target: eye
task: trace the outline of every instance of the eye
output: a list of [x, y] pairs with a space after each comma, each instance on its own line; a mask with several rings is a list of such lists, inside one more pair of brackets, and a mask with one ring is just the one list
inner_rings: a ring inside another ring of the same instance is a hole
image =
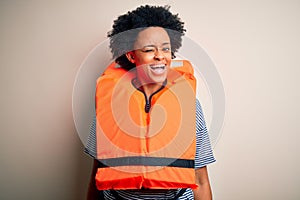
[[141, 50], [146, 53], [153, 52], [156, 50], [153, 48], [146, 48]]
[[151, 49], [147, 49], [149, 50], [145, 50], [145, 52], [153, 52], [155, 50]]
[[161, 49], [163, 50], [161, 51], [168, 52], [172, 49], [169, 47], [165, 47]]

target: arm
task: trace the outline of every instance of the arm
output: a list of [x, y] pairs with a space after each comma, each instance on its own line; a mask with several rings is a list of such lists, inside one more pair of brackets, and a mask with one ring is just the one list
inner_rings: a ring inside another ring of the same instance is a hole
[[196, 178], [196, 183], [198, 184], [198, 188], [194, 190], [193, 191], [194, 195], [194, 199], [197, 200], [212, 200], [212, 194], [210, 185], [209, 180], [208, 174], [206, 166], [204, 167], [202, 167], [195, 170]]
[[197, 200], [211, 200], [212, 198], [212, 193], [210, 185], [209, 180], [207, 169], [207, 165], [212, 163], [215, 162], [215, 158], [214, 158], [210, 143], [208, 132], [206, 126], [205, 121], [202, 110], [201, 105], [198, 99], [196, 101], [196, 148], [195, 163], [195, 167], [196, 183], [200, 186], [195, 190], [193, 190], [194, 194], [194, 199]]
[[98, 161], [94, 160], [92, 171], [89, 184], [87, 196], [87, 200], [94, 200], [98, 199], [98, 191], [96, 187], [95, 181], [95, 177], [97, 170], [97, 162]]

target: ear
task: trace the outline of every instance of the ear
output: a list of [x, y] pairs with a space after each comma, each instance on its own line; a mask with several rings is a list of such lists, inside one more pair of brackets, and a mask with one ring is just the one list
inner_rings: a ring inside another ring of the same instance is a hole
[[125, 54], [127, 58], [131, 63], [135, 63], [135, 59], [134, 52], [130, 51], [131, 52], [128, 52]]

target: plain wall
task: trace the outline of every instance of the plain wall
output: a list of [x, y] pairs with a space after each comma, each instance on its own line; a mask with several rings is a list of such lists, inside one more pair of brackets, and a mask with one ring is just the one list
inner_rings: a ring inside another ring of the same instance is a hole
[[214, 61], [222, 79], [226, 97], [226, 115], [221, 137], [214, 149], [217, 162], [208, 167], [215, 200], [285, 199], [290, 200], [300, 199], [300, 162], [299, 149], [300, 131], [299, 82], [300, 62], [299, 58], [300, 32], [300, 2], [291, 0], [233, 1], [145, 1], [132, 0], [124, 2], [115, 0], [107, 1], [80, 1], [76, 0], [46, 1], [1, 0], [0, 5], [0, 84], [1, 90], [0, 135], [0, 199], [44, 199], [61, 199], [65, 200], [84, 199], [93, 159], [88, 158], [83, 152], [83, 146], [76, 132], [72, 116], [72, 91], [76, 73], [83, 60], [91, 49], [105, 39], [107, 32], [111, 29], [112, 21], [119, 15], [144, 3], [170, 5], [172, 11], [180, 13], [180, 17], [185, 21], [188, 37], [200, 44]]

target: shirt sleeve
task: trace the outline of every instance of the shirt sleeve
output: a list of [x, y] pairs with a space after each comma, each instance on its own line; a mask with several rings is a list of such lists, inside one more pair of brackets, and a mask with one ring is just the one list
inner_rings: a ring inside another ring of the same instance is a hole
[[85, 147], [84, 152], [86, 153], [93, 158], [96, 159], [97, 152], [96, 143], [97, 139], [96, 141], [96, 117], [94, 117], [90, 127], [90, 132], [88, 138], [87, 143]]
[[214, 157], [207, 129], [204, 117], [202, 110], [201, 105], [198, 99], [196, 101], [196, 145], [195, 164], [195, 168], [200, 168], [212, 163], [216, 161]]
[[[211, 145], [207, 129], [200, 102], [199, 102], [197, 98], [196, 103], [196, 143], [195, 164], [195, 168], [200, 168], [205, 166], [211, 163], [215, 162], [215, 160], [211, 146]], [[86, 153], [93, 158], [96, 159], [97, 152], [96, 143], [96, 118], [94, 117], [90, 127], [90, 133], [84, 151]]]

